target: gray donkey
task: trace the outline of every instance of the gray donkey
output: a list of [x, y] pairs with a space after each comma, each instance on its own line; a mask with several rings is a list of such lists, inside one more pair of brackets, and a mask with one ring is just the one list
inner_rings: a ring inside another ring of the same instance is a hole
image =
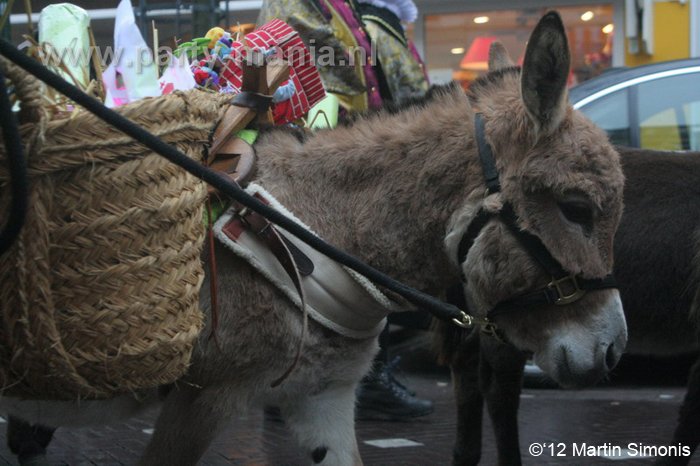
[[[482, 206], [495, 212], [507, 201], [516, 216], [517, 228], [531, 231], [568, 273], [586, 280], [604, 277], [612, 269], [612, 239], [621, 214], [623, 182], [618, 156], [599, 129], [568, 105], [566, 88], [570, 58], [565, 30], [557, 12], [544, 15], [529, 41], [522, 73], [514, 68], [497, 69], [481, 80], [476, 102], [486, 124], [485, 136], [496, 152], [502, 192], [486, 197], [477, 149], [473, 108], [464, 92], [457, 86], [435, 89], [428, 97], [407, 106], [364, 115], [337, 129], [308, 132], [279, 129], [266, 131], [255, 145], [259, 167], [254, 180], [326, 240], [407, 284], [440, 298], [461, 273], [456, 258], [458, 245], [471, 219]], [[217, 338], [212, 340], [211, 318], [202, 333], [188, 374], [167, 391], [153, 437], [140, 460], [142, 465], [194, 465], [232, 414], [253, 406], [276, 404], [312, 463], [335, 466], [361, 464], [354, 431], [355, 389], [377, 350], [376, 338], [353, 338], [328, 329], [312, 319], [298, 366], [280, 387], [270, 385], [292, 365], [304, 327], [302, 313], [257, 271], [222, 246], [217, 246], [220, 302]], [[551, 305], [502, 320], [499, 331], [523, 350], [531, 350], [562, 384], [590, 383], [606, 374], [616, 363], [626, 343], [626, 327], [617, 289], [594, 290], [567, 306]], [[480, 317], [501, 300], [544, 287], [553, 280], [500, 220], [493, 220], [471, 250], [466, 276], [470, 287], [470, 310]], [[53, 429], [84, 413], [80, 423], [111, 409], [126, 414], [140, 404], [132, 398], [84, 404], [5, 401], [6, 412]], [[500, 66], [508, 61], [501, 45], [492, 49], [491, 65]], [[210, 298], [205, 283], [200, 304], [209, 316]]]
[[[628, 352], [640, 355], [670, 355], [696, 351], [700, 346], [700, 199], [700, 152], [676, 153], [625, 148], [619, 147], [625, 180], [625, 209], [614, 243], [615, 262], [614, 271], [619, 285], [629, 331]], [[494, 428], [500, 466], [521, 465], [517, 420], [519, 397], [526, 355], [516, 347], [499, 344], [479, 336], [477, 332], [468, 333], [443, 327], [439, 333], [441, 360], [451, 366], [458, 417], [457, 439], [454, 451], [454, 465], [471, 466], [479, 463], [481, 452], [482, 409], [485, 400]], [[684, 445], [694, 452], [700, 442], [700, 362], [696, 362], [690, 373], [686, 397], [680, 411], [678, 425], [672, 438], [667, 439], [667, 445]], [[683, 466], [689, 463], [691, 456], [668, 456], [657, 459], [658, 466]]]

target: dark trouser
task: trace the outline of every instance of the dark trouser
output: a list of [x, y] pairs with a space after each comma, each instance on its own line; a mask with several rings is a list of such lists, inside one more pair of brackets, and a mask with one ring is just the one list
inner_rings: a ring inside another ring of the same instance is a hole
[[422, 330], [428, 330], [430, 326], [430, 315], [424, 312], [416, 311], [408, 311], [389, 314], [386, 325], [379, 336], [379, 351], [374, 360], [373, 365], [372, 373], [377, 373], [382, 367], [389, 364], [389, 345], [390, 341], [389, 328], [389, 324], [395, 324], [407, 328]]

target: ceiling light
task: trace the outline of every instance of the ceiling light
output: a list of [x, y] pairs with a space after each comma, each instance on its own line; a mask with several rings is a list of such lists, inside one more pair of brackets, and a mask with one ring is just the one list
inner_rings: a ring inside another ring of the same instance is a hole
[[475, 17], [473, 21], [474, 23], [479, 24], [487, 23], [489, 21], [489, 17], [487, 16], [481, 16], [479, 17]]
[[457, 48], [452, 48], [451, 51], [452, 54], [461, 54], [465, 52], [465, 48], [463, 47], [455, 47]]
[[614, 28], [613, 24], [611, 23], [602, 28], [602, 32], [606, 34], [609, 34], [613, 32]]
[[581, 15], [581, 20], [585, 21], [589, 21], [590, 20], [594, 17], [594, 13], [591, 11], [587, 11]]

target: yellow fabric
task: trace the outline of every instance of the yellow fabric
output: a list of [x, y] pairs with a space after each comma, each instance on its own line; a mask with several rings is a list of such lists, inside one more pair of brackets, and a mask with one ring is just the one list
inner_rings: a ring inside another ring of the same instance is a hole
[[[355, 75], [362, 84], [364, 91], [355, 95], [333, 94], [340, 100], [342, 105], [349, 111], [362, 111], [368, 109], [368, 99], [366, 89], [366, 82], [363, 70], [360, 62], [356, 59], [354, 65], [355, 71]], [[331, 25], [337, 38], [345, 47], [346, 52], [355, 50], [359, 50], [359, 45], [354, 35], [341, 16], [329, 2], [323, 0], [332, 16]]]
[[312, 107], [308, 114], [308, 120], [307, 127], [311, 129], [330, 128], [337, 126], [338, 118], [339, 102], [338, 97], [332, 94], [328, 94], [325, 98]]
[[385, 76], [394, 102], [399, 103], [411, 97], [420, 97], [426, 93], [429, 86], [420, 63], [414, 57], [407, 44], [388, 32], [378, 23], [379, 19], [373, 19], [373, 17], [363, 17], [367, 31], [376, 44], [378, 58]]
[[223, 37], [225, 32], [221, 27], [216, 27], [209, 30], [205, 36], [206, 38], [210, 39], [208, 46], [209, 49], [213, 49], [215, 46], [217, 41]]

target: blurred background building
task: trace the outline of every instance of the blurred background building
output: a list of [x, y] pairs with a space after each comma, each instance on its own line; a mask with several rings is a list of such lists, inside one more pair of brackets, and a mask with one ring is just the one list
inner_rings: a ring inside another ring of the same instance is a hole
[[502, 0], [418, 0], [420, 16], [413, 31], [415, 42], [425, 54], [426, 62], [433, 82], [441, 82], [454, 78], [466, 82], [483, 72], [488, 45], [495, 37], [504, 43], [514, 60], [521, 61], [529, 34], [539, 17], [548, 9], [555, 8], [561, 13], [566, 26], [573, 55], [572, 72], [572, 84], [594, 77], [609, 67], [634, 66], [661, 61], [700, 56], [700, 0], [675, 1], [665, 0], [619, 0], [597, 1], [563, 0], [554, 1], [524, 0], [517, 2]]
[[[548, 9], [555, 8], [560, 11], [567, 27], [573, 55], [571, 83], [575, 84], [600, 74], [605, 68], [638, 65], [667, 60], [700, 56], [700, 0], [521, 0], [517, 2], [506, 0], [416, 0], [421, 16], [407, 31], [425, 60], [432, 82], [441, 83], [455, 78], [465, 85], [485, 70], [485, 58], [490, 42], [497, 38], [503, 42], [514, 60], [521, 60], [527, 39], [538, 18]], [[234, 30], [251, 30], [262, 0], [205, 0], [181, 1], [131, 0], [144, 35], [149, 40], [153, 26], [159, 29], [160, 45], [173, 45], [174, 37], [184, 42], [195, 36], [203, 36], [210, 27], [217, 25]], [[93, 21], [93, 29], [99, 45], [110, 45], [112, 41], [113, 19], [118, 0], [73, 0], [76, 4], [90, 11]], [[20, 44], [22, 34], [27, 33], [28, 19], [25, 13], [25, 0], [15, 0], [10, 18], [12, 40]], [[42, 8], [57, 1], [47, 0], [31, 0], [35, 22]], [[5, 10], [9, 0], [0, 0], [0, 14]]]

